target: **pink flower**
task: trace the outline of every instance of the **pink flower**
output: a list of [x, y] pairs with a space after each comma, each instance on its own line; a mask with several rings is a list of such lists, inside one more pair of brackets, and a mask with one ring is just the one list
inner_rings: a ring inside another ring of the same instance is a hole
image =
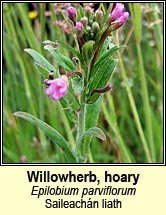
[[67, 12], [70, 20], [75, 21], [76, 17], [76, 9], [74, 7], [70, 6], [69, 8], [68, 6]]
[[20, 162], [22, 163], [26, 163], [27, 160], [25, 155], [22, 155], [20, 158]]
[[111, 13], [112, 21], [114, 21], [122, 16], [124, 12], [124, 5], [121, 3], [116, 3], [116, 4], [113, 9]]
[[71, 27], [66, 24], [64, 24], [61, 29], [61, 31], [68, 35], [70, 34], [72, 30]]
[[59, 100], [60, 98], [65, 96], [67, 94], [68, 84], [68, 80], [67, 76], [63, 75], [61, 77], [53, 80], [49, 80], [45, 83], [50, 87], [47, 88], [45, 92], [47, 95], [51, 95], [51, 99], [55, 100]]
[[57, 26], [60, 26], [61, 27], [61, 31], [68, 35], [69, 34], [71, 33], [72, 29], [70, 26], [69, 27], [63, 19], [63, 21], [57, 20], [53, 23]]
[[78, 35], [78, 36], [82, 36], [83, 34], [83, 29], [84, 27], [82, 23], [80, 22], [76, 22], [75, 27], [76, 31]]
[[118, 22], [118, 27], [122, 26], [126, 21], [128, 19], [129, 15], [129, 13], [127, 12], [125, 12], [124, 4], [120, 3], [117, 3], [113, 5], [113, 8], [110, 15], [111, 15], [111, 22], [116, 22], [114, 21]]
[[120, 27], [121, 26], [125, 23], [129, 16], [129, 13], [128, 12], [124, 12], [123, 14], [124, 15], [119, 18], [120, 23]]

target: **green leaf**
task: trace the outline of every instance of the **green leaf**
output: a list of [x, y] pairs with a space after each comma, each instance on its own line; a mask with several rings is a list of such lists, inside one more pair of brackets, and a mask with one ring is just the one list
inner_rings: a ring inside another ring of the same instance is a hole
[[78, 51], [76, 51], [73, 47], [68, 44], [64, 43], [60, 41], [55, 41], [55, 42], [48, 40], [47, 40], [42, 43], [50, 45], [48, 44], [50, 44], [61, 46], [70, 52], [75, 56], [78, 57], [81, 62], [82, 63], [83, 63], [83, 59], [81, 55], [80, 55]]
[[85, 12], [81, 5], [79, 3], [77, 13], [77, 20], [80, 20], [84, 15], [85, 17]]
[[46, 78], [48, 78], [48, 73], [50, 73], [39, 64], [35, 62], [34, 61], [34, 65], [37, 71]]
[[91, 136], [90, 137], [94, 136], [104, 141], [105, 139], [106, 141], [106, 137], [104, 133], [100, 128], [96, 127], [91, 127], [93, 128], [90, 128], [83, 133], [84, 134], [80, 136], [78, 140], [78, 143], [82, 140], [87, 136]]
[[111, 3], [110, 2], [109, 7], [104, 15], [104, 16], [102, 24], [103, 26], [104, 22], [105, 24], [108, 19], [109, 15], [110, 14], [112, 9], [113, 3]]
[[142, 15], [141, 12], [141, 8], [140, 3], [135, 4], [133, 5], [134, 7], [135, 20], [135, 24], [134, 29], [135, 27], [135, 33], [136, 41], [139, 42], [142, 40], [141, 37], [142, 29], [141, 31], [142, 26], [141, 19]]
[[36, 64], [41, 65], [39, 66], [46, 70], [49, 71], [54, 71], [56, 70], [54, 66], [44, 57], [40, 54], [34, 50], [32, 49], [27, 48], [23, 50], [25, 51], [30, 55], [31, 55], [34, 60]]
[[109, 50], [104, 52], [106, 53], [102, 55], [96, 62], [93, 68], [92, 69], [91, 74], [90, 72], [91, 77], [96, 73], [99, 68], [100, 70], [102, 66], [106, 64], [105, 63], [109, 60], [111, 56], [117, 52], [120, 48], [116, 46], [114, 46]]
[[92, 103], [97, 100], [97, 98], [101, 95], [99, 94], [93, 94], [91, 97], [91, 92], [95, 89], [100, 89], [104, 88], [107, 84], [114, 69], [117, 63], [117, 60], [115, 59], [107, 59], [107, 60], [104, 65], [100, 67], [92, 79], [88, 87], [89, 93], [87, 96], [87, 103]]
[[54, 47], [50, 45], [47, 45], [43, 47], [50, 52], [56, 60], [58, 64], [62, 67], [67, 71], [70, 72], [68, 71], [76, 70], [76, 67], [74, 63], [68, 58], [61, 53], [60, 52], [57, 48], [54, 48]]
[[93, 48], [95, 42], [92, 40], [91, 40], [87, 42], [83, 45], [82, 50], [83, 56], [86, 62], [90, 62], [88, 61], [90, 60], [92, 56]]
[[136, 3], [131, 4], [131, 2], [129, 5], [130, 9], [131, 17], [133, 24], [134, 28], [135, 38], [137, 43], [140, 43], [141, 39], [142, 41], [141, 36], [142, 32], [141, 30], [142, 26], [141, 19], [142, 15], [141, 17], [141, 12], [140, 3], [134, 4]]
[[103, 54], [106, 54], [104, 53], [108, 50], [108, 46], [109, 48], [111, 43], [114, 47], [116, 45], [114, 44], [111, 36], [108, 36], [105, 40], [102, 46], [97, 58], [99, 59]]
[[[88, 80], [92, 80], [94, 75], [102, 69], [100, 68], [106, 66], [107, 63], [113, 54], [114, 54], [119, 50], [121, 50], [119, 49], [123, 47], [122, 46], [118, 48], [113, 42], [112, 44], [112, 37], [110, 36], [108, 36], [105, 40], [100, 50], [94, 65], [89, 72]], [[96, 99], [93, 102], [100, 96], [95, 95]], [[104, 85], [103, 87], [105, 87]]]
[[74, 111], [72, 106], [71, 105], [69, 101], [70, 101], [67, 96], [66, 96], [62, 98], [61, 97], [60, 102], [62, 106], [65, 110], [64, 110], [70, 121], [74, 123], [77, 123], [77, 119], [75, 111]]
[[75, 95], [79, 95], [81, 92], [83, 88], [83, 80], [79, 77], [73, 77], [71, 80], [72, 84], [72, 87], [74, 91]]
[[38, 127], [43, 130], [48, 137], [57, 145], [61, 148], [65, 155], [67, 159], [70, 163], [75, 163], [76, 161], [76, 159], [68, 145], [68, 144], [62, 135], [57, 131], [49, 125], [30, 114], [25, 112], [15, 112], [14, 115], [18, 117], [22, 118], [30, 122], [34, 125]]
[[103, 96], [100, 96], [100, 97], [95, 103], [91, 104], [86, 104], [86, 119], [85, 117], [86, 123], [86, 130], [92, 127], [96, 127], [97, 125], [98, 120], [100, 112], [103, 99]]
[[65, 95], [67, 102], [68, 100], [69, 108], [70, 106], [71, 110], [75, 110], [73, 111], [78, 110], [80, 109], [80, 107], [79, 100], [77, 96], [76, 96], [72, 87], [72, 82], [71, 84], [72, 80], [71, 79], [69, 80], [70, 82], [68, 89], [68, 92], [66, 96]]

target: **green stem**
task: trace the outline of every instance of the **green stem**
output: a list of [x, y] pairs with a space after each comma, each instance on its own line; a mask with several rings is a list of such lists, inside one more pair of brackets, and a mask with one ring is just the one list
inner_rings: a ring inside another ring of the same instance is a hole
[[91, 147], [89, 150], [88, 160], [89, 158], [89, 163], [94, 163], [93, 157], [91, 151]]
[[138, 132], [140, 136], [141, 141], [143, 146], [144, 151], [146, 155], [147, 161], [150, 163], [152, 163], [152, 161], [148, 146], [146, 141], [142, 127], [140, 121], [136, 106], [134, 100], [129, 83], [127, 76], [127, 74], [122, 61], [121, 56], [118, 52], [119, 63], [122, 76], [124, 82], [126, 87], [127, 94], [129, 98], [130, 103], [133, 114], [136, 124]]
[[[26, 38], [29, 43], [30, 47], [34, 47], [37, 51], [41, 52], [40, 48], [36, 39], [36, 37], [35, 33], [34, 33], [29, 20], [27, 17], [27, 14], [24, 9], [23, 4], [16, 3], [16, 6], [19, 12], [20, 18], [23, 25], [24, 33], [25, 31]], [[28, 78], [27, 77], [26, 69], [23, 60], [19, 60], [19, 58], [25, 59], [24, 58], [24, 56], [19, 56], [17, 53], [16, 55], [18, 59], [18, 62], [22, 72], [23, 77], [25, 84], [26, 92], [28, 100], [30, 101], [32, 100], [31, 95], [30, 87]], [[43, 161], [46, 163], [48, 160], [47, 145], [47, 141], [45, 136], [41, 131], [39, 128], [39, 133], [41, 142], [42, 150]], [[41, 81], [41, 77], [39, 77], [39, 86], [40, 84], [39, 92], [39, 96], [40, 116], [42, 120], [43, 118], [43, 110], [42, 92], [42, 88], [41, 90], [42, 85], [40, 85]], [[37, 112], [32, 102], [29, 102], [32, 110], [32, 113], [36, 116], [37, 116]], [[19, 53], [20, 47], [18, 46], [20, 46], [18, 42], [17, 41], [17, 46]], [[16, 36], [16, 33], [15, 34]]]
[[110, 112], [106, 107], [104, 103], [102, 106], [102, 109], [109, 125], [113, 131], [116, 136], [118, 144], [119, 144], [120, 150], [123, 155], [123, 162], [128, 163], [132, 163], [132, 160], [128, 151], [123, 141], [123, 139], [119, 130], [118, 127], [116, 120], [111, 118], [111, 115], [113, 116], [115, 114], [113, 113], [110, 115]]
[[83, 140], [79, 142], [78, 141], [80, 137], [81, 136], [82, 136], [85, 131], [85, 123], [86, 109], [86, 105], [85, 103], [81, 105], [81, 109], [77, 112], [77, 117], [78, 121], [77, 128], [76, 145], [77, 143], [76, 148], [76, 155], [78, 158], [77, 162], [79, 163], [81, 160], [81, 162], [85, 160], [84, 157], [85, 157], [84, 154], [84, 147], [85, 141]]
[[44, 39], [46, 30], [46, 16], [45, 15], [46, 3], [40, 3], [40, 34], [41, 46], [41, 50], [43, 45], [42, 43]]
[[21, 22], [23, 25], [23, 29], [25, 33], [27, 36], [27, 40], [29, 43], [30, 47], [32, 47], [37, 51], [41, 53], [41, 50], [38, 42], [36, 38], [36, 36], [33, 30], [30, 22], [28, 18], [26, 13], [25, 12], [25, 11], [23, 6], [25, 5], [18, 3], [16, 3], [16, 4], [19, 14], [21, 21]]
[[[155, 162], [155, 150], [154, 143], [152, 126], [151, 115], [151, 108], [150, 108], [148, 92], [146, 78], [143, 60], [141, 46], [142, 35], [141, 34], [141, 28], [142, 24], [141, 17], [141, 9], [140, 4], [129, 4], [131, 13], [131, 16], [132, 22], [134, 26], [134, 32], [136, 44], [138, 58], [138, 62], [140, 77], [141, 81], [140, 79], [142, 94], [143, 104], [144, 108], [144, 112], [146, 127], [147, 138], [148, 140], [146, 144], [147, 145], [146, 148], [150, 148], [150, 154], [152, 162]], [[141, 138], [143, 142], [144, 146], [144, 150], [145, 148], [144, 137], [143, 139]], [[137, 122], [137, 124], [139, 128], [139, 124]], [[139, 133], [142, 136], [140, 132], [141, 132], [142, 128]], [[157, 4], [153, 4], [153, 6], [155, 5]], [[148, 142], [148, 146], [147, 144]]]
[[152, 124], [151, 117], [151, 111], [149, 102], [149, 98], [148, 94], [147, 85], [146, 79], [144, 66], [143, 64], [142, 53], [140, 43], [136, 43], [138, 57], [139, 63], [139, 69], [141, 81], [142, 95], [144, 106], [144, 112], [146, 123], [147, 132], [148, 140], [150, 148], [151, 153], [152, 161], [155, 162], [155, 150], [153, 136]]
[[[163, 42], [161, 25], [159, 24], [155, 24], [154, 26], [154, 30], [156, 41], [156, 42], [160, 56], [161, 60], [163, 57]], [[152, 14], [153, 22], [156, 22], [160, 20], [160, 16], [159, 18], [157, 11], [158, 7], [156, 10], [157, 4], [155, 3], [149, 3], [150, 6], [152, 10]]]
[[77, 137], [77, 141], [81, 135], [85, 132], [85, 116], [86, 108], [86, 104], [85, 103], [81, 105], [81, 109], [78, 113], [78, 124]]
[[[70, 126], [70, 124], [64, 111], [62, 111], [61, 114], [62, 119], [64, 123], [66, 132], [68, 137], [68, 140], [70, 144], [72, 150], [74, 151], [75, 147], [75, 140], [73, 136], [72, 130]], [[62, 109], [62, 106], [59, 102], [59, 109]]]
[[111, 31], [108, 27], [101, 36], [100, 41], [99, 39], [98, 47], [95, 52], [91, 63], [91, 69], [92, 69], [94, 65], [98, 55], [103, 44], [108, 35], [112, 32]]

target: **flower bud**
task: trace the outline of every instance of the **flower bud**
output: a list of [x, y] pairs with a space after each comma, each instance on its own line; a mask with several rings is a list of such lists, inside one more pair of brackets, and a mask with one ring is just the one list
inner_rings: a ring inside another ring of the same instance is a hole
[[81, 18], [80, 21], [83, 25], [85, 28], [87, 26], [88, 22], [88, 18], [85, 16]]
[[76, 9], [74, 7], [70, 6], [71, 7], [68, 7], [67, 11], [69, 19], [73, 21], [77, 20], [76, 19]]
[[110, 13], [107, 21], [106, 23], [109, 27], [111, 24], [111, 27], [112, 31], [117, 29], [123, 25], [125, 23], [129, 16], [129, 13], [124, 11], [126, 10], [125, 9], [123, 4], [121, 3], [116, 3], [112, 5], [114, 6], [113, 7], [111, 13]]
[[119, 18], [120, 23], [120, 27], [121, 26], [125, 23], [129, 16], [129, 13], [128, 12], [124, 12], [122, 16]]
[[89, 18], [93, 13], [93, 9], [91, 7], [87, 6], [86, 6], [84, 10], [87, 17]]
[[96, 34], [99, 32], [100, 28], [98, 23], [97, 22], [93, 22], [92, 27], [93, 33]]
[[111, 13], [112, 21], [112, 22], [119, 18], [123, 15], [124, 11], [124, 5], [121, 3], [116, 3], [116, 4], [114, 8]]
[[91, 31], [91, 27], [90, 26], [86, 26], [86, 30], [89, 34]]
[[101, 23], [103, 19], [103, 13], [101, 9], [97, 9], [99, 10], [96, 10], [95, 15], [95, 21], [99, 23]]
[[123, 15], [114, 22], [112, 22], [112, 26], [111, 27], [112, 31], [113, 31], [119, 28], [125, 23], [129, 16], [129, 13], [128, 12], [124, 12]]
[[81, 37], [83, 34], [83, 28], [84, 28], [82, 23], [80, 22], [76, 22], [75, 28], [78, 36]]

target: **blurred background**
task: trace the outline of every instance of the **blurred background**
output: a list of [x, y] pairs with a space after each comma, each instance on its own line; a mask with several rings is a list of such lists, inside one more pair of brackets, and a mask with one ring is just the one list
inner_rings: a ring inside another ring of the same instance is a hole
[[[92, 152], [94, 163], [126, 163], [129, 161], [123, 156], [124, 150], [133, 163], [163, 163], [163, 3], [125, 3], [126, 10], [130, 12], [130, 16], [124, 27], [112, 35], [115, 43], [128, 46], [120, 51], [119, 62], [111, 82], [113, 89], [110, 93], [106, 93], [104, 97], [104, 101], [99, 119], [98, 126], [104, 130], [107, 140], [103, 142], [93, 137], [92, 146]], [[44, 44], [41, 43], [45, 40], [49, 40], [53, 41], [58, 40], [75, 46], [74, 39], [70, 33], [70, 29], [63, 23], [65, 10], [71, 3], [3, 3], [3, 163], [65, 163], [66, 161], [59, 148], [54, 145], [41, 131], [29, 123], [23, 120], [14, 117], [13, 113], [17, 111], [25, 111], [43, 120], [55, 128], [72, 144], [74, 141], [76, 129], [73, 123], [69, 119], [59, 102], [52, 101], [45, 94], [44, 80], [38, 73], [34, 67], [32, 59], [24, 50], [26, 48], [32, 48], [45, 56], [50, 62], [56, 66], [57, 62], [43, 49]], [[99, 6], [105, 10], [109, 7], [109, 3], [103, 3], [102, 5], [91, 3], [90, 6], [96, 10]], [[69, 57], [69, 53], [63, 49], [63, 53]], [[72, 4], [77, 7], [78, 3]], [[82, 7], [86, 6], [82, 3]]]

